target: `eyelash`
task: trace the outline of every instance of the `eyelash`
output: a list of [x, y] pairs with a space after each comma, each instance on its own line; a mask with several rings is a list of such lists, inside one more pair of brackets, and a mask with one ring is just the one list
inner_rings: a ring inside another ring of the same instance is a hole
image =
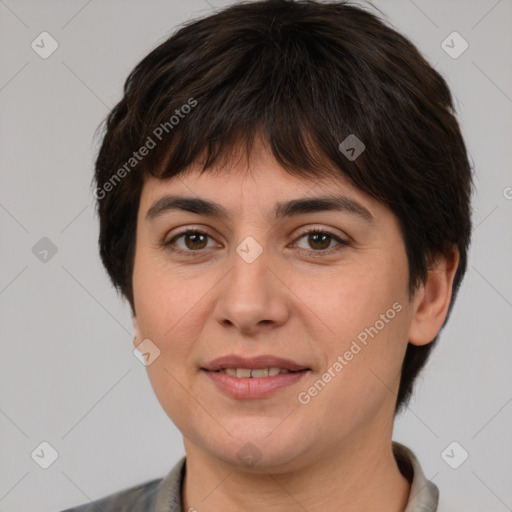
[[[343, 249], [351, 245], [350, 243], [332, 232], [322, 228], [312, 227], [309, 228], [298, 236], [297, 241], [310, 234], [321, 234], [326, 235], [330, 238], [334, 239], [339, 245], [329, 249], [319, 250], [298, 249], [302, 252], [306, 252], [315, 257], [320, 256], [330, 255]], [[182, 255], [190, 257], [200, 256], [206, 249], [200, 249], [195, 251], [191, 250], [186, 251], [175, 247], [173, 245], [176, 240], [186, 235], [196, 234], [205, 235], [212, 238], [207, 232], [194, 229], [188, 229], [175, 235], [169, 241], [165, 241], [161, 244], [164, 248], [168, 248], [178, 255]]]

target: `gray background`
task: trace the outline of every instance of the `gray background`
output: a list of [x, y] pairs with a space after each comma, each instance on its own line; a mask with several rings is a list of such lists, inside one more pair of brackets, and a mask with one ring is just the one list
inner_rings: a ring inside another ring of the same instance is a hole
[[[0, 140], [1, 150], [0, 223], [0, 337], [2, 345], [0, 364], [0, 511], [57, 511], [166, 474], [184, 452], [181, 435], [165, 414], [153, 394], [143, 365], [133, 356], [130, 310], [115, 294], [100, 263], [97, 248], [98, 230], [90, 184], [96, 148], [92, 138], [96, 127], [119, 98], [124, 79], [136, 63], [184, 21], [231, 3], [218, 0], [134, 1], [41, 1], [1, 0], [0, 5]], [[475, 229], [467, 274], [450, 321], [424, 373], [418, 381], [412, 406], [396, 421], [394, 438], [415, 450], [427, 475], [440, 487], [442, 494], [465, 511], [512, 511], [511, 448], [512, 392], [510, 366], [512, 359], [512, 279], [511, 262], [512, 176], [510, 169], [512, 138], [512, 4], [510, 0], [437, 1], [415, 0], [375, 0], [395, 27], [411, 38], [447, 80], [456, 99], [458, 114], [476, 172]], [[459, 58], [453, 60], [440, 45], [451, 32], [458, 31], [470, 46]], [[31, 42], [45, 30], [60, 44], [56, 52], [44, 60], [31, 47]], [[47, 469], [40, 468], [30, 455], [45, 440], [56, 449], [60, 457]], [[451, 469], [440, 454], [454, 440], [470, 454], [458, 469]], [[44, 263], [31, 250], [42, 237], [50, 238], [58, 252]]]

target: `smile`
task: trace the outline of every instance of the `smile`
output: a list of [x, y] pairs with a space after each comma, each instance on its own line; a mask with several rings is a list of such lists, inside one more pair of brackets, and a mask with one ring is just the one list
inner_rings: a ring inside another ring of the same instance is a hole
[[311, 370], [307, 369], [292, 371], [275, 367], [261, 369], [233, 368], [228, 368], [208, 371], [204, 369], [200, 372], [207, 376], [214, 385], [214, 388], [231, 398], [243, 400], [254, 399], [261, 399], [275, 395], [281, 390], [292, 386], [310, 374]]
[[226, 368], [218, 370], [217, 369], [217, 373], [221, 373], [229, 375], [234, 377], [241, 378], [261, 378], [272, 377], [281, 374], [291, 373], [291, 370], [275, 367], [269, 368], [254, 369], [242, 368]]

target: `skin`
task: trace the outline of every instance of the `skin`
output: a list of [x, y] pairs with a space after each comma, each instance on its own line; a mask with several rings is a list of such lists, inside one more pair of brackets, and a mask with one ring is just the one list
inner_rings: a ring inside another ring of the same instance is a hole
[[[385, 206], [342, 180], [308, 180], [292, 176], [280, 166], [261, 143], [256, 144], [247, 167], [245, 159], [233, 159], [229, 165], [201, 175], [196, 165], [171, 180], [146, 179], [142, 190], [137, 223], [135, 261], [133, 274], [135, 346], [147, 337], [159, 348], [160, 355], [147, 369], [150, 382], [163, 409], [183, 434], [188, 466], [183, 488], [184, 510], [212, 511], [340, 511], [383, 510], [397, 512], [406, 507], [411, 484], [400, 474], [391, 450], [393, 418], [402, 362], [408, 342], [419, 345], [429, 343], [439, 331], [447, 314], [458, 257], [456, 248], [447, 257], [439, 257], [411, 302], [407, 293], [408, 267], [403, 239], [396, 216]], [[269, 354], [291, 359], [312, 369], [301, 381], [262, 399], [242, 400], [225, 396], [199, 368], [217, 357], [233, 353], [249, 356]], [[320, 195], [337, 192], [365, 206], [375, 219], [370, 223], [348, 212], [326, 211], [305, 214], [276, 221], [269, 216], [276, 202]], [[358, 334], [374, 324], [396, 301], [403, 307], [306, 406], [298, 401], [297, 394], [310, 388], [349, 347]], [[217, 201], [231, 213], [226, 220], [173, 209], [149, 221], [145, 215], [154, 202], [170, 193]], [[205, 240], [184, 236], [174, 241], [175, 246], [198, 256], [179, 255], [161, 244], [189, 226], [209, 234]], [[254, 238], [264, 250], [256, 260], [248, 264], [235, 250], [248, 235]], [[253, 444], [262, 458], [249, 468], [236, 455], [248, 442]], [[301, 235], [310, 226], [329, 231], [351, 243], [347, 247], [334, 240]]]

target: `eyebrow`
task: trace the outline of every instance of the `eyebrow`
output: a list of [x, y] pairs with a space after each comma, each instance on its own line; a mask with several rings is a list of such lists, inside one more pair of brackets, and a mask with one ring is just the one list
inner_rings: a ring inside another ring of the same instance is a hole
[[[276, 221], [285, 218], [303, 214], [325, 211], [334, 211], [345, 212], [356, 216], [369, 223], [375, 220], [370, 211], [358, 202], [341, 195], [328, 195], [317, 197], [294, 199], [289, 201], [276, 203], [273, 214]], [[146, 213], [146, 219], [150, 221], [170, 211], [180, 210], [221, 219], [229, 219], [229, 212], [221, 205], [212, 201], [194, 197], [168, 195], [156, 200]]]

